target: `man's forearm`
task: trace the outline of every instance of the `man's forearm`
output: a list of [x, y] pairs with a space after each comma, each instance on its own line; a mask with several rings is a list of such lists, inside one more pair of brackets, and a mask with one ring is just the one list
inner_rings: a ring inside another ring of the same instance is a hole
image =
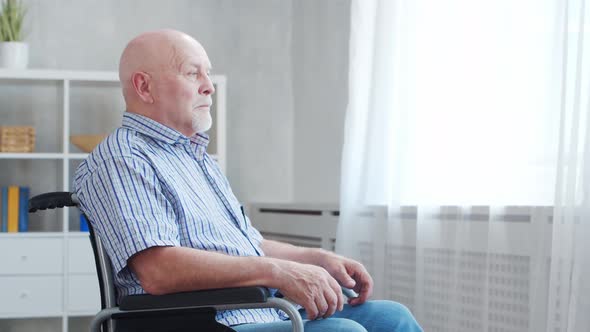
[[306, 264], [311, 264], [321, 266], [323, 259], [332, 253], [325, 250], [317, 248], [312, 248], [300, 247], [281, 242], [264, 239], [261, 246], [266, 256], [280, 259], [293, 261]]
[[264, 286], [278, 288], [278, 280], [273, 276], [281, 262], [273, 258], [263, 257], [247, 257], [231, 256], [223, 254], [182, 247], [154, 247], [141, 252], [129, 260], [130, 266], [139, 279], [144, 290], [151, 294], [165, 294], [186, 291], [220, 288], [256, 286]]

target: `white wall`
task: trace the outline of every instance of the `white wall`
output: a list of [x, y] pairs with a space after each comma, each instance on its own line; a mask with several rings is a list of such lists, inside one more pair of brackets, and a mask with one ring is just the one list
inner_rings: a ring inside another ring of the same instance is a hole
[[167, 27], [179, 29], [196, 37], [206, 48], [214, 67], [214, 72], [228, 75], [228, 176], [238, 197], [246, 201], [286, 202], [290, 201], [335, 202], [339, 200], [340, 165], [344, 117], [347, 100], [348, 50], [350, 0], [198, 0], [176, 0], [172, 1], [148, 0], [60, 1], [26, 0], [29, 7], [27, 40], [31, 45], [30, 67], [89, 70], [116, 70], [120, 53], [128, 40], [142, 31]]
[[298, 202], [319, 202], [334, 203], [339, 201], [340, 166], [343, 137], [344, 117], [347, 104], [348, 88], [348, 52], [350, 0], [295, 0], [293, 4], [293, 58], [294, 134], [294, 200]]
[[250, 201], [288, 201], [292, 199], [293, 149], [293, 108], [291, 63], [292, 1], [256, 0], [241, 1], [231, 0], [176, 0], [172, 1], [150, 0], [55, 1], [39, 0], [28, 0], [24, 2], [29, 8], [27, 19], [27, 40], [30, 44], [30, 67], [43, 68], [85, 70], [117, 70], [120, 52], [131, 38], [144, 31], [168, 27], [184, 31], [198, 39], [205, 46], [214, 68], [213, 73], [228, 75], [227, 107], [228, 111], [228, 176], [238, 197]]

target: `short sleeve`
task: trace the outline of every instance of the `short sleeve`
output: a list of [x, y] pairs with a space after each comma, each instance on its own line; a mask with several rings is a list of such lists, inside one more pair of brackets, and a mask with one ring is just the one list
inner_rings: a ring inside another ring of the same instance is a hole
[[107, 252], [112, 262], [114, 271], [119, 274], [126, 268], [128, 259], [143, 250], [157, 246], [180, 246], [178, 229], [174, 212], [172, 206], [165, 196], [152, 166], [141, 158], [127, 157], [117, 157], [105, 161], [96, 168], [84, 182], [76, 185], [76, 192], [80, 200], [82, 211], [86, 214], [104, 245]]

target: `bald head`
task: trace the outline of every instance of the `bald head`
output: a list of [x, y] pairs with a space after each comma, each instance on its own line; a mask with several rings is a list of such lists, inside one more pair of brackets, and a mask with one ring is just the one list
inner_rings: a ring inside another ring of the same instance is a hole
[[119, 75], [128, 112], [140, 114], [173, 128], [188, 136], [208, 129], [211, 124], [211, 117], [209, 111], [211, 104], [211, 95], [215, 90], [209, 76], [211, 65], [207, 55], [200, 43], [190, 36], [179, 31], [167, 29], [143, 33], [129, 42], [121, 56], [119, 68]]
[[183, 59], [186, 55], [184, 51], [187, 45], [203, 49], [199, 42], [190, 36], [182, 32], [170, 29], [165, 29], [143, 33], [136, 37], [129, 42], [121, 55], [119, 67], [119, 76], [123, 89], [123, 95], [128, 103], [133, 96], [132, 93], [133, 88], [132, 83], [132, 77], [135, 72], [159, 72], [164, 70], [177, 69]]

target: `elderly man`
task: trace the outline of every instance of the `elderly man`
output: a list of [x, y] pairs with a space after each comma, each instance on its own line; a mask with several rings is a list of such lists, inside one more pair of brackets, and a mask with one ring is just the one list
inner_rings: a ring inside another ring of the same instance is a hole
[[[144, 293], [162, 294], [194, 290], [260, 285], [279, 290], [285, 296], [301, 305], [306, 331], [422, 331], [411, 314], [403, 305], [388, 301], [367, 301], [372, 292], [373, 283], [371, 277], [360, 263], [324, 250], [303, 248], [264, 239], [245, 216], [224, 175], [206, 152], [208, 138], [205, 133], [212, 124], [210, 109], [214, 87], [209, 77], [211, 65], [204, 48], [194, 39], [180, 31], [162, 30], [142, 34], [129, 42], [121, 57], [119, 71], [126, 107], [121, 127], [115, 130], [77, 169], [75, 187], [82, 209], [91, 220], [112, 261], [115, 281], [119, 296]], [[238, 331], [288, 331], [291, 325], [283, 313], [273, 309], [250, 309], [218, 312], [217, 321]], [[360, 295], [346, 303], [341, 293], [341, 285], [355, 290]]]

